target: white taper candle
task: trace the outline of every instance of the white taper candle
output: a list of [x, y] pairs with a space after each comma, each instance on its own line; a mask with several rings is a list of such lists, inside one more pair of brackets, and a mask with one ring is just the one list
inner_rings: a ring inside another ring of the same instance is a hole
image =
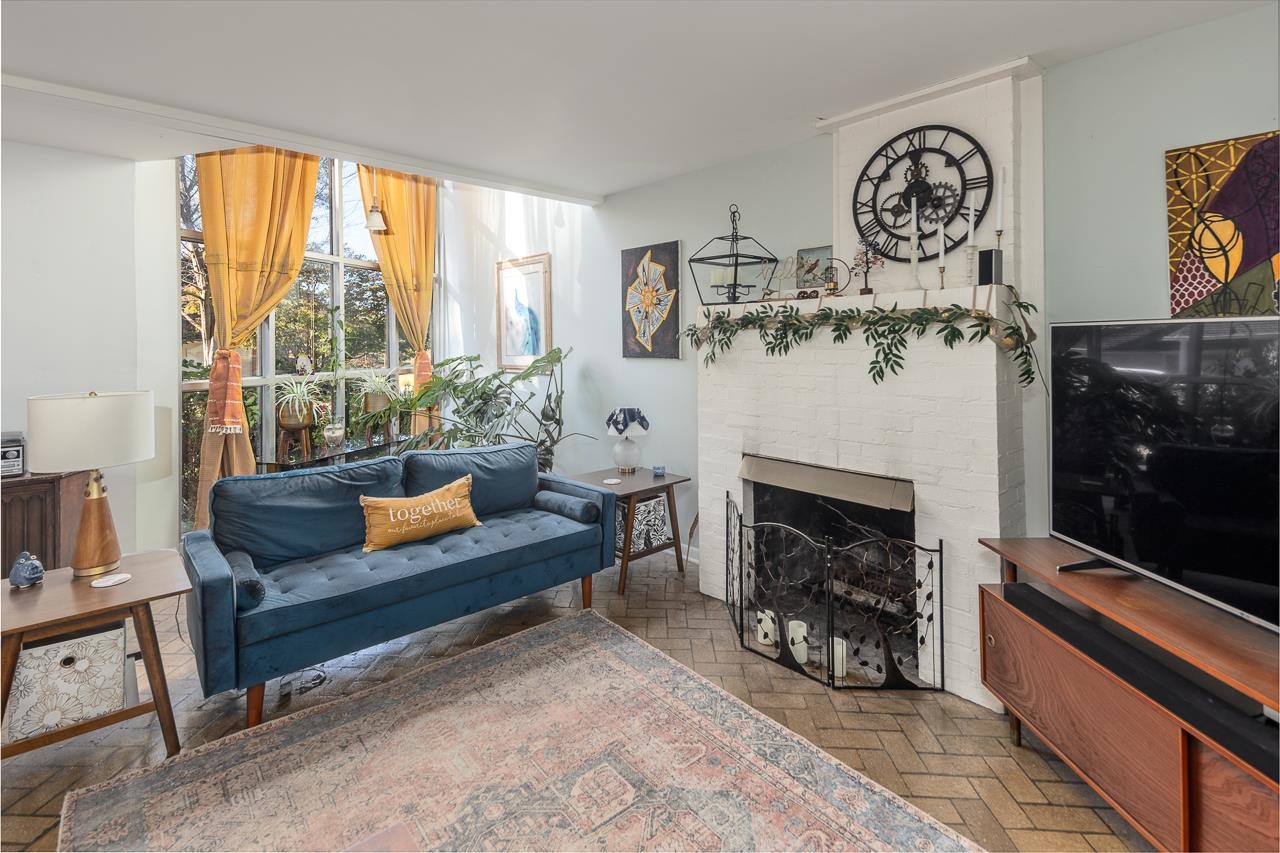
[[792, 653], [796, 661], [802, 664], [806, 663], [808, 658], [807, 625], [803, 620], [793, 620], [788, 623], [788, 638]]
[[913, 195], [911, 201], [911, 216], [910, 227], [909, 252], [910, 269], [913, 281], [918, 278], [918, 256], [919, 252], [917, 206], [917, 200]]
[[765, 645], [774, 645], [778, 640], [778, 636], [776, 624], [776, 620], [772, 611], [766, 610], [762, 610], [757, 613], [757, 639], [760, 644]]
[[1005, 167], [1001, 167], [998, 178], [996, 188], [996, 201], [997, 205], [996, 214], [996, 231], [1003, 231], [1004, 222], [1003, 217], [1003, 208], [1004, 188], [1006, 173]]

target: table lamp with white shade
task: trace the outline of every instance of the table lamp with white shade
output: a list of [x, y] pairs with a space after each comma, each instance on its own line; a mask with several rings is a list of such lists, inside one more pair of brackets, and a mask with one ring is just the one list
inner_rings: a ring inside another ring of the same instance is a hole
[[630, 474], [637, 470], [640, 460], [640, 450], [633, 437], [647, 432], [650, 425], [648, 420], [639, 408], [615, 408], [606, 418], [607, 435], [620, 438], [613, 450], [614, 461], [619, 473]]
[[152, 391], [94, 392], [37, 396], [27, 400], [28, 466], [33, 473], [52, 473], [89, 470], [90, 477], [71, 564], [75, 576], [84, 577], [107, 573], [119, 567], [121, 550], [107, 498], [101, 469], [144, 461], [154, 456], [154, 400]]

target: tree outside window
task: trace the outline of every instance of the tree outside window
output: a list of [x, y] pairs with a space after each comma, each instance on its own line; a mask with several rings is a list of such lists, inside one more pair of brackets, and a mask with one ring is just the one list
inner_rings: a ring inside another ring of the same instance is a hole
[[[257, 455], [266, 440], [274, 443], [274, 385], [288, 376], [311, 371], [332, 390], [335, 405], [350, 410], [348, 383], [333, 380], [387, 372], [412, 361], [414, 348], [400, 334], [389, 306], [371, 240], [365, 226], [355, 163], [325, 158], [320, 165], [304, 264], [291, 290], [240, 351], [251, 442]], [[181, 328], [182, 400], [182, 526], [188, 530], [193, 520], [209, 368], [218, 343], [204, 254], [203, 223], [194, 155], [178, 160], [179, 274], [178, 308]], [[319, 426], [312, 441], [320, 442]]]

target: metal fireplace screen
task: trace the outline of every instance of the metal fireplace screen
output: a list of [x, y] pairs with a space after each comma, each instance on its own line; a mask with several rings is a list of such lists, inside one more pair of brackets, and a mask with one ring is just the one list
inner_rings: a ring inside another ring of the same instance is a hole
[[788, 525], [765, 521], [747, 524], [731, 495], [726, 493], [726, 601], [742, 647], [834, 688], [939, 689], [944, 687], [942, 583], [943, 579], [943, 543], [932, 549], [897, 537], [875, 536], [850, 542], [835, 542], [829, 537], [817, 540]]

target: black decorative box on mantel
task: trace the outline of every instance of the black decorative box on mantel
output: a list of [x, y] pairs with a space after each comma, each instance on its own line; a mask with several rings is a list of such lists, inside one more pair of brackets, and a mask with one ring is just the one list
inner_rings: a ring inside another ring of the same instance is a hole
[[978, 278], [977, 282], [978, 286], [1003, 284], [1003, 251], [999, 249], [985, 249], [978, 252]]

